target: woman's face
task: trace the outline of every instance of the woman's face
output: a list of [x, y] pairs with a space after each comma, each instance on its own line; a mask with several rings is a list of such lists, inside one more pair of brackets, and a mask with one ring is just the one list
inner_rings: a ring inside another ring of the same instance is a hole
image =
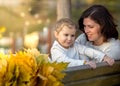
[[101, 35], [101, 30], [100, 25], [90, 18], [88, 17], [89, 18], [84, 18], [83, 22], [84, 28], [84, 30], [87, 36], [89, 41], [93, 42], [94, 45], [99, 45], [103, 43], [104, 38], [102, 34]]

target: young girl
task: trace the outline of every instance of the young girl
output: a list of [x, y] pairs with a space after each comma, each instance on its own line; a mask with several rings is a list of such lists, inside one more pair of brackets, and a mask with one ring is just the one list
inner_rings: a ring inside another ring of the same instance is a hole
[[54, 62], [54, 61], [61, 62], [69, 62], [69, 63], [68, 67], [77, 66], [84, 65], [82, 64], [87, 64], [91, 66], [92, 68], [96, 68], [96, 64], [93, 62], [87, 60], [87, 59], [85, 60], [80, 59], [82, 55], [85, 55], [91, 58], [95, 58], [98, 62], [105, 61], [110, 65], [113, 65], [114, 61], [114, 60], [108, 57], [103, 53], [99, 51], [87, 47], [76, 43], [74, 43], [75, 39], [75, 35], [77, 30], [77, 27], [75, 23], [71, 20], [67, 18], [63, 18], [58, 21], [57, 22], [55, 26], [55, 30], [54, 33], [56, 40], [54, 42], [52, 47], [51, 48], [51, 61]]

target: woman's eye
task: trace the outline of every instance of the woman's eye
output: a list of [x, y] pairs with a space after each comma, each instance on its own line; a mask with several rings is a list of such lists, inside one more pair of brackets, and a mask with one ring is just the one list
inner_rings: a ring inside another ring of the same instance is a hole
[[89, 28], [93, 28], [93, 26], [89, 26]]
[[94, 28], [94, 26], [92, 25], [87, 26], [90, 28]]

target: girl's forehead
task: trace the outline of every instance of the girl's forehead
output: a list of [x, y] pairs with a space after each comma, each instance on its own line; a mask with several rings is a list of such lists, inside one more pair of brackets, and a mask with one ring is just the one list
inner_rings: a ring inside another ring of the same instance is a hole
[[77, 30], [73, 27], [74, 28], [70, 28], [66, 26], [65, 26], [60, 30], [65, 33], [70, 33], [68, 32], [72, 33], [70, 32], [75, 33], [76, 31]]
[[75, 25], [67, 24], [68, 23], [64, 23], [60, 25], [56, 30], [58, 32], [59, 34], [59, 32], [64, 30], [64, 31], [68, 30], [67, 31], [75, 30], [76, 32], [77, 29]]
[[71, 30], [75, 30], [77, 29], [73, 26], [63, 26], [62, 30], [63, 29]]

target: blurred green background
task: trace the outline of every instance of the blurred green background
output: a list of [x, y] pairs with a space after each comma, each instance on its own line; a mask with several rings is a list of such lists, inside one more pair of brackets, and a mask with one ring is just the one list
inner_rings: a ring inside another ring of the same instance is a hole
[[[56, 22], [57, 16], [56, 12], [57, 8], [57, 0], [9, 0], [0, 0], [0, 28], [4, 27], [6, 29], [5, 32], [1, 33], [2, 34], [2, 38], [0, 38], [0, 47], [3, 48], [12, 48], [13, 51], [18, 50], [24, 47], [30, 48], [34, 48], [30, 45], [34, 45], [35, 49], [36, 47], [38, 48], [42, 51], [46, 53], [48, 52], [48, 49], [43, 49], [51, 45], [50, 43], [52, 39], [52, 37], [50, 38], [49, 39], [50, 35], [48, 35], [48, 31], [49, 33], [51, 30], [51, 35], [52, 33], [51, 26]], [[114, 17], [118, 26], [118, 30], [120, 33], [120, 15], [119, 17], [120, 12], [119, 7], [120, 9], [120, 4], [119, 6], [120, 0], [71, 0], [71, 8], [72, 14], [71, 12], [72, 17], [71, 17], [77, 24], [78, 19], [83, 11], [87, 8], [93, 4], [101, 4], [107, 7]], [[7, 41], [2, 39], [4, 38], [8, 38], [9, 40]], [[24, 42], [26, 42], [27, 46], [24, 45]], [[32, 36], [33, 34], [38, 36]], [[18, 38], [22, 38], [18, 40], [17, 40]], [[12, 39], [9, 39], [10, 37]], [[7, 43], [8, 41], [10, 43]], [[6, 42], [7, 44], [5, 45]], [[46, 44], [45, 46], [43, 45]], [[33, 39], [31, 38], [33, 37]], [[27, 42], [26, 40], [27, 38]], [[47, 34], [47, 37], [46, 35]], [[32, 43], [33, 41], [33, 44]], [[38, 43], [35, 43], [36, 42]], [[29, 47], [28, 45], [29, 44]]]
[[[6, 31], [4, 35], [8, 35], [10, 31], [11, 32], [23, 32], [26, 27], [27, 27], [29, 33], [33, 31], [40, 31], [45, 25], [49, 25], [54, 23], [56, 20], [57, 15], [56, 14], [56, 6], [57, 0], [23, 0], [10, 0], [12, 1], [6, 0], [0, 0], [0, 26], [4, 26], [6, 27]], [[120, 4], [119, 6], [120, 0], [71, 0], [72, 4], [72, 19], [76, 21], [76, 23], [78, 19], [81, 14], [81, 12], [91, 5], [94, 4], [100, 4], [104, 5], [110, 10], [112, 14], [115, 18], [118, 24], [120, 23], [120, 15], [119, 17], [120, 11], [119, 12]]]

